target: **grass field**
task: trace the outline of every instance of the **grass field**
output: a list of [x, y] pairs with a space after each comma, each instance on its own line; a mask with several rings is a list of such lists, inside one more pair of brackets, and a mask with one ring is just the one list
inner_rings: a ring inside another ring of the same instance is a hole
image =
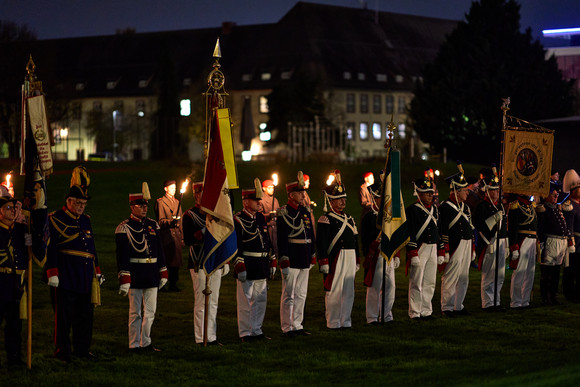
[[[152, 334], [154, 344], [162, 349], [161, 353], [131, 355], [128, 350], [127, 328], [128, 298], [119, 296], [114, 253], [114, 230], [117, 224], [129, 215], [127, 193], [140, 191], [142, 181], [148, 181], [154, 198], [162, 195], [162, 180], [170, 177], [181, 180], [191, 172], [195, 181], [202, 177], [202, 167], [178, 163], [86, 163], [91, 175], [90, 201], [86, 212], [91, 215], [101, 267], [107, 279], [102, 288], [102, 305], [96, 309], [92, 350], [100, 359], [94, 362], [75, 360], [68, 366], [53, 358], [53, 315], [50, 305], [47, 286], [40, 281], [40, 269], [35, 267], [33, 293], [33, 370], [0, 368], [0, 386], [65, 386], [268, 385], [426, 385], [575, 386], [580, 382], [580, 304], [567, 303], [556, 307], [541, 307], [536, 296], [531, 309], [489, 314], [480, 310], [480, 273], [472, 269], [465, 305], [474, 315], [452, 319], [440, 318], [439, 281], [433, 303], [436, 320], [415, 322], [407, 317], [407, 280], [402, 267], [396, 272], [397, 290], [393, 311], [395, 321], [384, 326], [370, 327], [365, 324], [365, 289], [362, 283], [362, 270], [357, 274], [356, 295], [353, 313], [353, 329], [346, 331], [330, 331], [325, 328], [322, 277], [314, 267], [311, 272], [304, 324], [313, 336], [290, 339], [280, 337], [279, 306], [281, 280], [278, 275], [270, 284], [264, 332], [273, 339], [257, 343], [241, 343], [237, 334], [235, 280], [229, 275], [222, 282], [218, 318], [218, 338], [223, 347], [200, 347], [193, 342], [193, 290], [185, 264], [180, 273], [181, 293], [160, 293], [156, 318]], [[382, 164], [333, 166], [313, 163], [301, 165], [239, 164], [239, 176], [242, 187], [251, 186], [253, 177], [268, 178], [272, 172], [280, 172], [282, 183], [295, 180], [295, 173], [299, 168], [312, 177], [311, 198], [319, 203], [315, 216], [322, 214], [322, 184], [330, 169], [341, 168], [349, 197], [347, 210], [358, 219], [360, 212], [357, 196], [363, 172], [369, 170], [378, 172]], [[57, 171], [48, 181], [49, 209], [54, 210], [62, 205], [74, 163], [57, 164]], [[409, 182], [420, 175], [425, 165], [404, 166], [405, 203], [410, 204], [412, 200]], [[510, 271], [501, 294], [503, 305], [509, 304]], [[431, 165], [441, 168], [443, 177], [455, 172], [455, 165]], [[183, 208], [189, 208], [193, 201], [189, 190], [183, 198]], [[275, 194], [283, 205], [286, 201], [282, 185]], [[239, 190], [234, 192], [236, 210], [241, 206]], [[467, 175], [476, 173], [478, 166], [466, 166]], [[440, 193], [445, 196], [448, 192], [441, 180]], [[21, 178], [16, 178], [17, 192], [21, 192]], [[2, 348], [0, 357], [4, 366], [6, 359]], [[0, 336], [0, 347], [4, 346], [4, 338]], [[539, 295], [538, 280], [534, 294]]]

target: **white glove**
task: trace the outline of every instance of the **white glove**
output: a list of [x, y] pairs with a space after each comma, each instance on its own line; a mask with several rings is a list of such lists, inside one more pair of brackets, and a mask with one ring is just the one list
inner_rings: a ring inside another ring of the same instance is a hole
[[270, 267], [270, 279], [273, 279], [275, 275], [276, 271], [276, 267]]
[[227, 275], [230, 271], [230, 269], [229, 264], [225, 264], [227, 265], [224, 265], [222, 269], [223, 269], [222, 272], [221, 276], [223, 277]]
[[444, 263], [449, 263], [450, 257], [449, 253], [447, 252], [445, 252], [444, 261]]
[[121, 284], [119, 288], [119, 292], [118, 294], [122, 296], [127, 296], [130, 288], [130, 283], [123, 283], [125, 284]]
[[418, 256], [413, 256], [410, 263], [412, 266], [416, 266], [420, 265], [420, 260]]
[[444, 256], [437, 256], [437, 265], [442, 265], [444, 262], [444, 258], [445, 260]]
[[52, 276], [48, 278], [48, 285], [56, 288], [57, 287], [59, 286], [59, 280], [58, 276]]
[[575, 245], [571, 245], [573, 246], [569, 246], [569, 253], [571, 254], [575, 253], [576, 249], [575, 250]]
[[165, 286], [168, 281], [168, 279], [166, 278], [161, 278], [160, 280], [159, 287], [157, 288], [161, 289]]
[[320, 266], [320, 272], [324, 274], [328, 274], [329, 272], [329, 266], [328, 264], [324, 264]]
[[474, 262], [476, 257], [476, 252], [474, 251], [472, 251], [471, 258], [471, 262]]
[[30, 233], [26, 233], [25, 232], [24, 237], [25, 246], [32, 246], [32, 235]]
[[103, 284], [105, 282], [105, 278], [104, 275], [100, 274], [97, 274], [96, 277], [99, 283], [99, 286]]
[[309, 270], [312, 269], [312, 268], [314, 265], [315, 264], [310, 264], [309, 266]]
[[397, 269], [400, 265], [400, 259], [399, 257], [395, 257], [393, 260], [393, 269]]
[[281, 269], [281, 273], [285, 280], [286, 278], [287, 280], [287, 278], [289, 274], [290, 268], [288, 267], [286, 267]]
[[247, 271], [244, 271], [237, 274], [237, 279], [241, 282], [245, 282], [247, 277]]
[[518, 250], [514, 250], [512, 253], [511, 260], [516, 260], [518, 259], [520, 255]]
[[360, 269], [360, 264], [356, 264], [355, 272], [358, 272]]
[[494, 218], [497, 224], [501, 220], [503, 215], [502, 211], [499, 211], [494, 214]]
[[491, 243], [487, 246], [487, 253], [492, 254], [494, 254], [495, 250], [495, 243], [493, 242]]

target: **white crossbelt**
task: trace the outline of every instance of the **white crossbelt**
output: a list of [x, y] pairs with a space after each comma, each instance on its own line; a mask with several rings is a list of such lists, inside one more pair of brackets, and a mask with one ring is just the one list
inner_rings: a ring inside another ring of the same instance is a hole
[[155, 263], [157, 262], [157, 258], [131, 258], [129, 259], [130, 263]]
[[437, 225], [437, 221], [433, 215], [434, 208], [432, 205], [430, 211], [426, 211], [428, 210], [423, 206], [418, 203], [414, 204], [424, 211], [427, 215], [427, 217], [424, 223], [416, 235], [415, 240], [419, 240], [420, 237], [425, 230], [428, 226], [430, 223], [432, 219], [436, 227]]

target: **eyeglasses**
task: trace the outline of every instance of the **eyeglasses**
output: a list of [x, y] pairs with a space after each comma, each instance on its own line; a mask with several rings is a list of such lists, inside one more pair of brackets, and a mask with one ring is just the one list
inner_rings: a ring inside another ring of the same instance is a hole
[[87, 201], [85, 201], [76, 200], [72, 202], [74, 203], [73, 204], [80, 207], [86, 207], [87, 205]]

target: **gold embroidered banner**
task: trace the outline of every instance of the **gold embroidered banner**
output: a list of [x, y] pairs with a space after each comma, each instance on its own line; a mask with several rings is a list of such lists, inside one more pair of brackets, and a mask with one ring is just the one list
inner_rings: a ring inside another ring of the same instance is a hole
[[546, 197], [549, 192], [550, 173], [552, 164], [553, 146], [554, 141], [553, 132], [549, 131], [544, 132], [540, 131], [518, 130], [518, 128], [505, 129], [505, 145], [504, 152], [502, 181], [503, 191], [507, 193], [511, 193]]

